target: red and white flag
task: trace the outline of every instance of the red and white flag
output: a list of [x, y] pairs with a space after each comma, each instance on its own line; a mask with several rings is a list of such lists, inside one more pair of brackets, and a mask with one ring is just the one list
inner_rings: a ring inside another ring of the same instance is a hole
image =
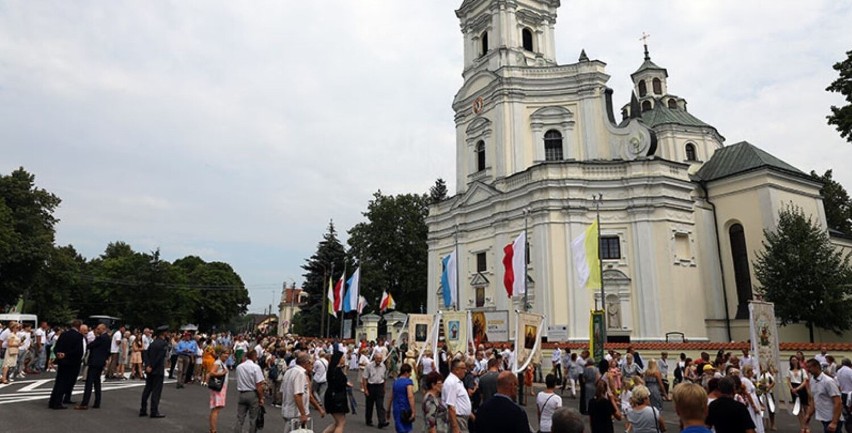
[[345, 272], [341, 276], [341, 277], [335, 285], [333, 289], [333, 305], [334, 311], [339, 311], [343, 310], [343, 290], [344, 284]]
[[391, 309], [395, 309], [395, 302], [391, 295], [387, 291], [383, 291], [383, 292], [380, 304], [380, 310], [385, 311]]
[[504, 256], [503, 260], [504, 270], [504, 284], [509, 298], [514, 296], [523, 295], [525, 292], [525, 284], [526, 252], [526, 237], [525, 232], [521, 232], [514, 242], [504, 247]]

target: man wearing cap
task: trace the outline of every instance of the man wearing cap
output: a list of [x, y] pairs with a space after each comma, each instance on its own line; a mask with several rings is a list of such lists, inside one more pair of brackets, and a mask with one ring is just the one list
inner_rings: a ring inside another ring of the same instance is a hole
[[157, 336], [149, 346], [148, 353], [148, 359], [149, 363], [145, 369], [146, 374], [145, 385], [142, 395], [141, 405], [139, 417], [148, 416], [147, 406], [149, 396], [150, 398], [150, 418], [162, 418], [165, 416], [159, 412], [159, 402], [162, 390], [165, 372], [165, 361], [168, 350], [168, 338], [169, 340], [168, 326], [165, 325], [157, 328]]
[[185, 332], [181, 340], [178, 344], [176, 349], [178, 356], [178, 367], [180, 371], [176, 388], [179, 389], [184, 387], [184, 383], [191, 379], [191, 372], [194, 367], [194, 358], [197, 354], [197, 344], [194, 339], [192, 339], [189, 332]]

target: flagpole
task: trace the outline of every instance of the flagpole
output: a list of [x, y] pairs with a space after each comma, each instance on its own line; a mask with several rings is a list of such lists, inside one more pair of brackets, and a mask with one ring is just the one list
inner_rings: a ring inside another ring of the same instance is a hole
[[458, 311], [460, 310], [460, 287], [459, 280], [460, 282], [459, 273], [460, 264], [458, 250], [458, 224], [455, 225], [454, 242], [454, 246], [456, 265], [456, 274], [455, 278], [456, 288], [456, 297], [455, 310]]
[[359, 272], [358, 279], [358, 284], [357, 291], [355, 296], [356, 300], [355, 312], [356, 312], [355, 320], [352, 327], [355, 331], [355, 338], [357, 341], [357, 327], [359, 322], [360, 316], [360, 297], [361, 299], [360, 290], [361, 285], [360, 280], [361, 275], [360, 274], [360, 261], [357, 270]]
[[603, 269], [602, 267], [603, 257], [602, 259], [601, 240], [600, 211], [600, 206], [603, 199], [603, 194], [599, 193], [596, 198], [593, 194], [593, 199], [595, 203], [596, 207], [597, 236], [598, 248], [599, 275], [600, 281], [601, 308], [600, 309], [603, 313], [602, 339], [604, 346], [607, 338], [606, 334], [607, 330], [605, 308], [605, 293], [604, 282], [602, 274]]
[[320, 288], [321, 292], [324, 293], [323, 297], [321, 317], [321, 326], [320, 335], [321, 337], [325, 335], [325, 331], [326, 317], [328, 316], [327, 309], [327, 289], [325, 288], [325, 284], [326, 278], [328, 274], [328, 268], [323, 264], [324, 272], [324, 276]]
[[343, 297], [345, 294], [344, 292], [346, 268], [346, 260], [344, 254], [344, 268], [342, 276], [341, 287], [340, 289], [341, 293], [339, 294], [341, 301], [341, 309], [339, 310], [341, 318], [340, 323], [340, 328], [339, 337], [342, 341], [345, 337], [343, 334], [344, 328], [345, 315], [346, 313], [343, 309]]
[[528, 207], [523, 210], [524, 218], [524, 257], [523, 270], [524, 268], [523, 276], [524, 296], [523, 301], [524, 305], [523, 307], [523, 311], [528, 312], [530, 306], [528, 300], [528, 275], [527, 277], [528, 268], [527, 264], [529, 260], [529, 257], [527, 257], [528, 250], [528, 237], [527, 233], [528, 229], [528, 215], [530, 211]]

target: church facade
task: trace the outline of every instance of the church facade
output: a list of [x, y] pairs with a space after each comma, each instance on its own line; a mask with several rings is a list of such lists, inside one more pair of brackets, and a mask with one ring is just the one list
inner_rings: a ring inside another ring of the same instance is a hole
[[[456, 195], [429, 208], [429, 312], [443, 308], [440, 283], [442, 257], [458, 249], [459, 307], [472, 310], [515, 310], [523, 307], [521, 298], [508, 298], [503, 285], [503, 250], [526, 226], [529, 249], [527, 268], [530, 311], [545, 315], [547, 325], [567, 325], [569, 340], [588, 340], [590, 310], [605, 305], [608, 334], [625, 340], [660, 341], [673, 331], [692, 341], [744, 340], [748, 337], [747, 306], [759, 286], [751, 265], [762, 247], [763, 229], [773, 230], [780, 210], [792, 203], [826, 226], [819, 185], [798, 169], [745, 141], [729, 146], [716, 128], [698, 119], [687, 108], [687, 100], [669, 92], [667, 70], [652, 62], [646, 46], [644, 61], [631, 76], [635, 87], [630, 102], [615, 112], [604, 63], [581, 54], [575, 64], [556, 63], [554, 29], [560, 0], [464, 0], [457, 12], [464, 42], [463, 84], [454, 99], [456, 134]], [[570, 244], [600, 214], [604, 289], [580, 287], [575, 274]], [[805, 328], [783, 327], [782, 338], [805, 341]], [[838, 234], [831, 238], [840, 248], [852, 249], [851, 239]], [[816, 336], [828, 341], [836, 337], [824, 332]]]

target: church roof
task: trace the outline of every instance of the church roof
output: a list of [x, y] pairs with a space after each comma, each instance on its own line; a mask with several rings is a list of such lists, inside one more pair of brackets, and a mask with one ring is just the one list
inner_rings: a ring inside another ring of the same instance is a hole
[[807, 174], [763, 150], [745, 141], [724, 147], [715, 152], [711, 159], [707, 162], [694, 175], [702, 181], [712, 181], [763, 168], [768, 168], [807, 178], [811, 178]]
[[635, 75], [647, 70], [655, 70], [666, 71], [666, 69], [659, 66], [649, 59], [651, 58], [646, 58], [640, 66], [631, 76]]
[[658, 99], [652, 109], [640, 112], [639, 117], [644, 124], [652, 128], [662, 124], [675, 124], [687, 126], [708, 127], [713, 127], [702, 121], [683, 109], [679, 108], [670, 108]]

